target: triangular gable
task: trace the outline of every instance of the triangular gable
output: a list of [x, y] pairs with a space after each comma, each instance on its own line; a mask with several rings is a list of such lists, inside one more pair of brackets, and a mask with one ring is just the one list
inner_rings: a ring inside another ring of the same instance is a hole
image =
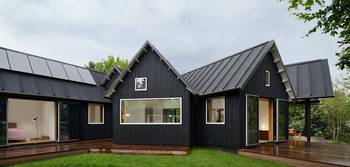
[[273, 41], [268, 41], [245, 50], [228, 57], [219, 60], [202, 67], [196, 69], [186, 73], [182, 75], [183, 79], [200, 95], [207, 95], [221, 92], [226, 91], [238, 89], [243, 89], [263, 60], [270, 51], [273, 55], [274, 61], [277, 67], [283, 83], [289, 96], [293, 99], [294, 94], [281, 58], [277, 49], [275, 42]]
[[149, 41], [146, 41], [133, 58], [130, 62], [126, 68], [113, 83], [108, 89], [105, 96], [108, 97], [109, 97], [116, 91], [115, 89], [119, 84], [123, 83], [123, 79], [130, 71], [131, 73], [131, 68], [137, 63], [139, 63], [139, 59], [141, 55], [142, 56], [144, 52], [147, 52], [147, 47], [150, 47], [160, 58], [168, 67], [170, 71], [172, 71], [177, 77], [179, 81], [183, 83], [186, 87], [186, 89], [190, 91], [192, 94], [196, 94], [188, 85], [182, 78], [175, 68], [171, 65], [169, 61], [160, 53], [158, 49], [152, 45]]
[[266, 48], [267, 49], [263, 54], [263, 55], [258, 63], [255, 67], [255, 68], [250, 75], [246, 80], [242, 88], [244, 88], [250, 79], [262, 62], [267, 55], [268, 52], [272, 52], [271, 53], [273, 57], [273, 60], [281, 77], [282, 81], [283, 84], [288, 95], [290, 99], [294, 99], [295, 97], [294, 91], [291, 85], [290, 78], [289, 80], [288, 74], [277, 47], [275, 42], [276, 41], [272, 40]]

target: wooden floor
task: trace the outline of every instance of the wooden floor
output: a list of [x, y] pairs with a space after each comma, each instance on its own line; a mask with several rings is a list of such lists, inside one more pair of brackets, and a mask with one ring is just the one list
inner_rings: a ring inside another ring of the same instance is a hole
[[299, 166], [335, 166], [350, 166], [350, 146], [348, 145], [329, 144], [323, 143], [310, 143], [302, 141], [291, 141], [285, 143], [275, 144], [271, 143], [267, 144], [262, 144], [258, 146], [239, 150], [240, 154], [253, 157], [264, 159], [268, 159], [293, 164]]
[[14, 146], [4, 148], [0, 148], [0, 166], [23, 162], [54, 157], [76, 154], [82, 153], [97, 152], [111, 153], [144, 154], [171, 155], [186, 155], [190, 147], [186, 146], [173, 146], [141, 145], [116, 145], [112, 143], [112, 139], [102, 139], [100, 140], [80, 141], [60, 143], [52, 143], [32, 145]]

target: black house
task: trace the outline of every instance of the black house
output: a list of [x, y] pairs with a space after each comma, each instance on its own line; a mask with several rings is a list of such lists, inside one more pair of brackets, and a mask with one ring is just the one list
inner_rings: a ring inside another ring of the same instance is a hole
[[[264, 142], [280, 142], [288, 140], [288, 103], [297, 100], [300, 96], [295, 95], [294, 89], [300, 88], [292, 83], [283, 63], [274, 41], [268, 41], [212, 63], [181, 75], [151, 43], [147, 41], [123, 71], [118, 68], [113, 68], [107, 75], [74, 65], [19, 52], [0, 47], [0, 112], [1, 126], [0, 145], [28, 144], [39, 142], [57, 142], [75, 140], [85, 140], [112, 137], [115, 144], [163, 145], [204, 145], [231, 148], [239, 148], [255, 145]], [[324, 79], [330, 81], [328, 64], [326, 60], [321, 70]], [[331, 97], [331, 82], [324, 82]], [[301, 73], [293, 74], [293, 79], [300, 77]], [[320, 86], [312, 89], [322, 89]]]

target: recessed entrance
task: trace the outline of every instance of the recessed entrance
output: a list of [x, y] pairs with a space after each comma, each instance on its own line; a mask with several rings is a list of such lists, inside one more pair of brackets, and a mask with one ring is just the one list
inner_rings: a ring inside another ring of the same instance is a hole
[[47, 142], [56, 141], [56, 119], [56, 103], [51, 101], [28, 100], [20, 99], [8, 99], [8, 125], [7, 134], [8, 144], [12, 145], [19, 144], [26, 144]]
[[259, 98], [259, 143], [271, 141], [275, 140], [274, 139], [274, 115], [273, 100], [264, 98]]

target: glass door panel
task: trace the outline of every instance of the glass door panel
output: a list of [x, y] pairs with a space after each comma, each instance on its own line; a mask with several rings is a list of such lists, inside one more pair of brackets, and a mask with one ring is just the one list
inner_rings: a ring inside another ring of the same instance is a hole
[[287, 120], [288, 105], [288, 101], [279, 99], [277, 101], [277, 141], [284, 141], [288, 139], [288, 124]]
[[252, 95], [246, 95], [246, 146], [255, 145], [259, 143], [259, 100], [258, 96]]
[[5, 98], [1, 98], [0, 96], [0, 146], [4, 146], [7, 145], [7, 99]]
[[62, 141], [67, 141], [79, 139], [79, 120], [80, 122], [79, 113], [79, 103], [67, 102], [60, 102], [59, 105], [59, 140]]

